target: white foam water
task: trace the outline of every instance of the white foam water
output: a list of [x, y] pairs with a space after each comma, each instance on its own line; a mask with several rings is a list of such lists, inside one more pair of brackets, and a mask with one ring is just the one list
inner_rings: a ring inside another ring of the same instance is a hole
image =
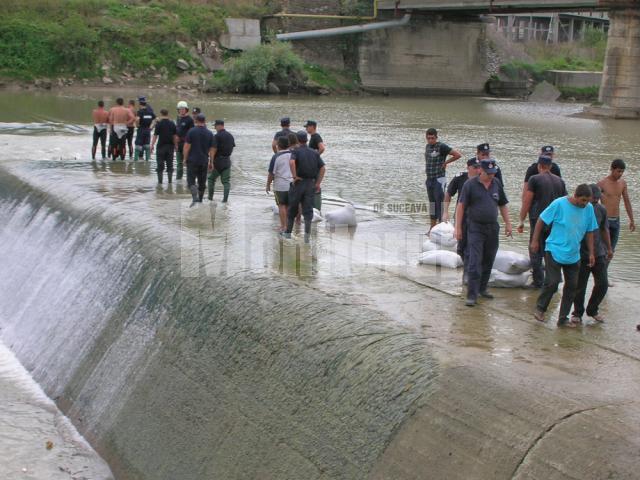
[[113, 475], [108, 466], [91, 447], [36, 383], [10, 350], [0, 341], [0, 479], [12, 480], [113, 480]]

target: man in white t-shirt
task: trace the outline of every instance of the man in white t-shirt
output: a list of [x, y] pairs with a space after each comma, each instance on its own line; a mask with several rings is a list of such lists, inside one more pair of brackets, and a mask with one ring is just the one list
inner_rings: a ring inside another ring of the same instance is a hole
[[270, 192], [272, 183], [274, 192], [275, 200], [279, 210], [280, 226], [280, 232], [286, 231], [287, 223], [287, 214], [289, 201], [288, 196], [290, 186], [293, 180], [291, 173], [290, 164], [291, 151], [289, 149], [289, 139], [285, 136], [281, 136], [276, 138], [276, 147], [277, 151], [273, 156], [270, 162], [266, 187], [267, 194]]

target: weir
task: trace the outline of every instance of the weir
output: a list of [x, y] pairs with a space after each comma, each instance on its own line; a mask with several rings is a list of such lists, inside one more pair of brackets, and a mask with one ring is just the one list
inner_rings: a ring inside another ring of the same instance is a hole
[[[239, 233], [225, 221], [226, 211], [209, 208], [180, 212], [181, 202], [156, 199], [152, 205], [135, 199], [140, 193], [114, 165], [112, 175], [120, 175], [118, 187], [79, 164], [39, 167], [16, 165], [0, 169], [0, 241], [3, 246], [0, 285], [0, 335], [45, 390], [108, 461], [119, 480], [226, 479], [338, 479], [493, 478], [635, 478], [640, 437], [637, 380], [640, 368], [634, 347], [611, 349], [575, 340], [575, 347], [560, 355], [559, 363], [584, 362], [594, 354], [604, 371], [589, 366], [579, 375], [548, 367], [557, 360], [540, 358], [534, 368], [527, 362], [506, 364], [458, 349], [465, 330], [505, 329], [506, 333], [550, 349], [557, 340], [548, 331], [504, 314], [523, 305], [519, 296], [470, 316], [446, 291], [447, 282], [395, 270], [356, 266], [350, 276], [285, 275], [252, 268], [239, 256], [263, 225], [247, 216], [257, 208], [257, 199], [239, 195], [233, 215], [246, 215]], [[307, 260], [299, 251], [285, 270], [299, 271]], [[627, 386], [621, 389], [593, 388], [586, 377], [605, 386], [612, 379]], [[55, 182], [57, 168], [69, 169], [66, 182]], [[332, 261], [341, 262], [343, 252], [335, 246]], [[409, 318], [422, 319], [426, 324], [416, 329]]]

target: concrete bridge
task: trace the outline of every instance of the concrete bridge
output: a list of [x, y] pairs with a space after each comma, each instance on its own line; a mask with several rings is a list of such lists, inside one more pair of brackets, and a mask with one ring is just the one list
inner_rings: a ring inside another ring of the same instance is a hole
[[[339, 0], [289, 0], [286, 14], [280, 14], [280, 24], [272, 24], [267, 27], [296, 33], [278, 35], [278, 39], [295, 41], [295, 46], [304, 52], [305, 56], [319, 63], [325, 63], [327, 50], [337, 52], [330, 58], [330, 66], [341, 68], [357, 68], [364, 87], [372, 90], [407, 93], [462, 94], [483, 94], [486, 80], [496, 71], [501, 61], [492, 49], [492, 45], [502, 40], [488, 27], [492, 14], [552, 11], [607, 11], [610, 21], [607, 51], [599, 98], [601, 106], [590, 108], [590, 113], [605, 116], [640, 119], [640, 0], [378, 0], [376, 18], [368, 17], [362, 20], [373, 24], [344, 27], [336, 15], [341, 9]], [[344, 46], [343, 40], [314, 40], [329, 35], [343, 35], [349, 33], [361, 33], [356, 59], [339, 55]]]
[[[399, 29], [367, 34], [360, 64], [360, 74], [366, 86], [385, 89], [382, 77], [389, 74], [387, 88], [393, 83], [405, 89], [420, 89], [421, 78], [430, 78], [426, 90], [443, 91], [450, 89], [473, 92], [478, 90], [484, 82], [485, 65], [477, 61], [485, 52], [486, 29], [471, 17], [482, 15], [519, 12], [598, 10], [608, 11], [610, 25], [607, 50], [599, 99], [601, 106], [589, 108], [589, 113], [605, 116], [640, 119], [640, 0], [395, 0], [379, 0], [378, 7], [381, 11], [411, 12], [418, 17], [405, 32]], [[375, 56], [384, 61], [375, 67]], [[385, 59], [389, 68], [383, 68]], [[466, 72], [464, 78], [458, 72]], [[461, 29], [462, 22], [468, 23]]]

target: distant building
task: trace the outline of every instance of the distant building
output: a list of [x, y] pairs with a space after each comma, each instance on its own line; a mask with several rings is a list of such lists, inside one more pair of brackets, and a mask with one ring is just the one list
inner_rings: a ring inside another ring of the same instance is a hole
[[585, 28], [589, 26], [607, 32], [609, 27], [609, 19], [606, 12], [579, 12], [545, 13], [539, 12], [528, 14], [494, 15], [497, 21], [496, 26], [497, 30], [513, 41], [525, 42], [530, 41], [544, 41], [548, 43], [569, 42], [578, 41], [583, 38]]

